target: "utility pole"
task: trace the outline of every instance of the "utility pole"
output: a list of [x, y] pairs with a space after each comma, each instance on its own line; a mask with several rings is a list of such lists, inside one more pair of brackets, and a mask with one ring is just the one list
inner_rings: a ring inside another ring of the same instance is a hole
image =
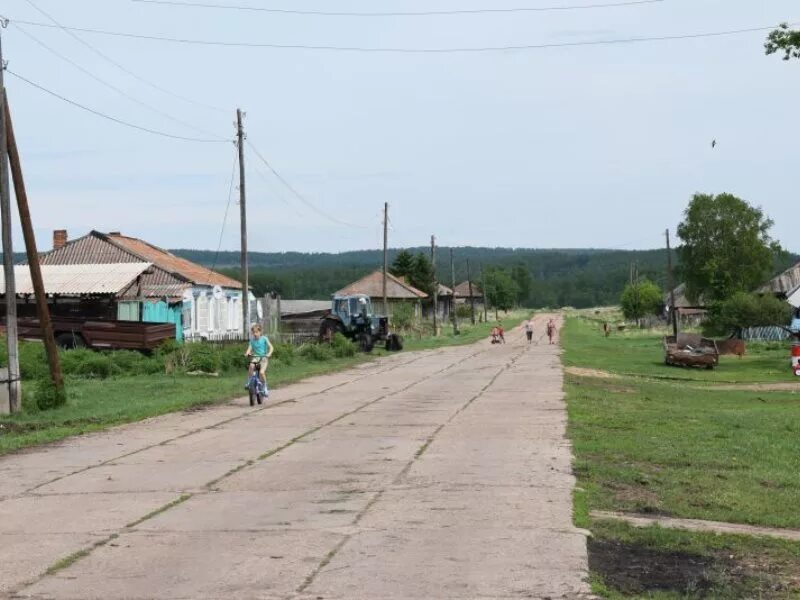
[[[9, 403], [8, 410], [12, 413], [19, 411], [20, 401], [19, 365], [18, 348], [16, 290], [14, 268], [10, 197], [9, 164], [8, 160], [7, 129], [5, 110], [0, 112], [0, 218], [2, 222], [2, 240], [3, 262], [5, 280], [6, 326], [8, 365], [7, 382]], [[6, 90], [4, 86], [4, 72], [5, 68], [2, 51], [2, 31], [0, 31], [0, 103], [5, 106]], [[3, 30], [7, 25], [8, 20], [3, 20], [0, 25]], [[0, 406], [0, 413], [5, 409]]]
[[389, 314], [388, 308], [387, 287], [388, 257], [388, 210], [389, 204], [385, 201], [384, 209], [383, 232], [383, 263], [382, 286], [383, 314], [388, 318]]
[[488, 293], [485, 282], [485, 277], [483, 269], [481, 264], [479, 264], [480, 273], [481, 279], [481, 285], [483, 297], [484, 311], [484, 322], [488, 322]]
[[454, 335], [459, 335], [458, 322], [455, 307], [455, 288], [456, 284], [454, 264], [454, 258], [453, 249], [451, 246], [450, 251], [451, 281], [452, 285], [451, 305], [450, 309]]
[[437, 313], [438, 309], [438, 284], [436, 274], [436, 253], [435, 236], [431, 235], [431, 258], [433, 278], [432, 286], [433, 290], [433, 321], [434, 337], [438, 336], [438, 317]]
[[668, 285], [670, 289], [670, 301], [671, 305], [670, 310], [670, 314], [672, 322], [673, 334], [677, 340], [678, 330], [677, 316], [675, 302], [674, 286], [670, 240], [669, 229], [665, 231], [666, 237], [667, 260], [668, 270]]
[[17, 201], [20, 220], [24, 238], [31, 277], [33, 285], [38, 317], [53, 385], [59, 398], [64, 398], [64, 385], [57, 348], [54, 337], [41, 270], [22, 171], [20, 157], [14, 133], [10, 110], [7, 96], [5, 96], [3, 109], [5, 114], [6, 138], [10, 165]]
[[467, 274], [468, 290], [470, 298], [471, 310], [471, 321], [472, 325], [476, 324], [475, 308], [475, 304], [472, 283], [471, 277], [470, 264], [469, 259], [467, 259]]
[[243, 281], [243, 289], [242, 302], [243, 320], [242, 329], [245, 340], [249, 338], [250, 310], [249, 291], [249, 271], [247, 229], [246, 197], [244, 151], [244, 144], [245, 136], [243, 126], [243, 113], [241, 109], [237, 109], [237, 136], [239, 171], [240, 213], [241, 241], [241, 266]]

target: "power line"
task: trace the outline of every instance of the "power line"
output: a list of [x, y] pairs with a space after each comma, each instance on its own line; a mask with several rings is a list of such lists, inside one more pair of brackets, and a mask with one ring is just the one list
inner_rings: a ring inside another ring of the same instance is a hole
[[367, 229], [367, 227], [347, 222], [331, 215], [320, 209], [308, 200], [289, 183], [270, 163], [248, 139], [248, 144], [255, 154], [278, 180], [281, 184], [289, 190], [295, 197], [312, 210], [327, 219], [338, 224], [354, 228]]
[[[602, 40], [497, 46], [449, 48], [388, 48], [372, 47], [269, 43], [208, 40], [162, 36], [76, 27], [61, 27], [67, 30], [98, 35], [178, 44], [227, 47], [352, 52], [410, 54], [444, 54], [501, 52], [589, 46], [600, 46], [707, 38], [729, 36], [773, 30], [779, 25], [766, 26], [688, 34], [618, 38]], [[16, 22], [31, 26], [54, 28], [52, 24], [31, 21], [17, 20]], [[789, 25], [796, 26], [797, 22]]]
[[168, 0], [132, 0], [139, 3], [172, 6], [186, 8], [219, 9], [293, 15], [333, 17], [415, 17], [469, 15], [499, 13], [549, 12], [626, 7], [659, 3], [665, 0], [633, 0], [592, 4], [539, 7], [524, 7], [473, 9], [463, 9], [432, 11], [376, 12], [338, 12], [312, 10], [282, 9], [241, 5], [225, 5], [209, 3]]
[[229, 185], [228, 198], [219, 237], [218, 245], [210, 271], [214, 271], [216, 267], [221, 249], [225, 229], [230, 207], [231, 205], [234, 180], [236, 167], [238, 162], [238, 152], [234, 152], [234, 158], [231, 172]]
[[193, 105], [212, 110], [227, 112], [227, 110], [191, 99], [171, 91], [140, 76], [93, 46], [77, 35], [69, 28], [65, 27], [51, 15], [39, 7], [31, 0], [25, 0], [31, 7], [44, 16], [57, 27], [101, 58], [140, 82], [160, 92]]
[[120, 88], [104, 80], [79, 64], [51, 47], [27, 31], [22, 27], [16, 23], [12, 23], [18, 31], [49, 52], [72, 66], [102, 85], [110, 89], [138, 105], [143, 107], [165, 118], [202, 134], [216, 137], [222, 141], [228, 141], [224, 137], [218, 136], [212, 132], [196, 127], [189, 123], [171, 115], [162, 110], [136, 98]]
[[124, 126], [159, 136], [178, 140], [205, 143], [227, 143], [227, 140], [198, 138], [189, 137], [172, 134], [138, 125], [101, 112], [91, 108], [65, 97], [6, 68], [5, 72], [35, 88], [49, 95], [73, 106], [90, 113]]

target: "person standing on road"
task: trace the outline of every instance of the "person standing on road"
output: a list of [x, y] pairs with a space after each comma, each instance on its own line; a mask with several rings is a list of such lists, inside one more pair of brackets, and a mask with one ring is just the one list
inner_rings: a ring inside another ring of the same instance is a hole
[[501, 323], [498, 323], [497, 330], [498, 328], [498, 333], [501, 343], [505, 344], [506, 342], [504, 335], [504, 329]]
[[525, 330], [528, 343], [530, 344], [532, 343], [533, 331], [533, 323], [531, 319], [529, 319], [525, 324]]
[[550, 345], [554, 344], [554, 339], [556, 332], [556, 326], [553, 318], [551, 318], [547, 325], [547, 333]]

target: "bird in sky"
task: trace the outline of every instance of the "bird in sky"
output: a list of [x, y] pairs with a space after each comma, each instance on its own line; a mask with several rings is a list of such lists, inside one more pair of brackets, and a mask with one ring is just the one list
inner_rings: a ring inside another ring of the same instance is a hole
[[714, 139], [711, 144], [712, 149], [714, 149], [716, 147], [717, 143], [718, 142]]

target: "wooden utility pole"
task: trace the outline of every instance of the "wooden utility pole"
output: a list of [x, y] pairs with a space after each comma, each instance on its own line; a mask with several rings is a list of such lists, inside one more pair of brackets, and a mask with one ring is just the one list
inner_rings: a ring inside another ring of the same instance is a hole
[[[2, 222], [2, 245], [5, 286], [7, 351], [8, 359], [8, 409], [10, 413], [18, 412], [20, 405], [20, 395], [16, 292], [13, 254], [8, 153], [8, 148], [5, 142], [7, 138], [7, 131], [5, 110], [1, 110], [0, 115], [0, 147], [0, 218]], [[6, 94], [3, 75], [4, 70], [2, 48], [2, 36], [0, 31], [0, 102], [4, 107]], [[7, 21], [0, 24], [5, 29]], [[0, 412], [5, 411], [4, 407], [0, 407]]]
[[382, 285], [383, 314], [387, 317], [389, 316], [388, 306], [387, 289], [388, 257], [388, 202], [385, 202], [384, 209], [383, 232], [383, 262]]
[[434, 336], [438, 336], [438, 317], [437, 313], [438, 309], [438, 285], [436, 273], [436, 253], [435, 236], [431, 235], [431, 257], [433, 280], [432, 284], [433, 294], [433, 300], [432, 304], [433, 308], [433, 322]]
[[64, 398], [64, 385], [57, 348], [54, 337], [41, 270], [22, 171], [20, 157], [14, 133], [10, 110], [7, 96], [4, 96], [4, 107], [8, 155], [17, 201], [19, 214], [27, 255], [37, 308], [37, 314], [42, 332], [51, 378], [58, 397]]
[[249, 339], [250, 312], [249, 289], [249, 271], [247, 229], [246, 197], [244, 151], [244, 144], [245, 136], [243, 126], [243, 113], [241, 109], [237, 109], [237, 136], [239, 171], [241, 246], [241, 266], [243, 282], [242, 306], [243, 318], [242, 328], [244, 339]]
[[450, 309], [454, 335], [459, 335], [458, 322], [455, 307], [455, 288], [456, 284], [454, 264], [454, 256], [453, 249], [451, 246], [450, 251], [451, 281], [452, 285], [451, 305]]
[[481, 264], [479, 264], [480, 273], [481, 279], [481, 283], [484, 305], [484, 322], [488, 322], [488, 292], [486, 288], [484, 271]]
[[672, 256], [671, 254], [669, 228], [665, 231], [666, 239], [667, 258], [668, 272], [668, 285], [670, 289], [670, 315], [672, 322], [673, 334], [677, 339], [678, 331], [678, 326], [675, 302], [674, 285], [672, 263]]
[[470, 264], [469, 259], [467, 259], [467, 274], [468, 290], [470, 298], [471, 312], [471, 321], [472, 325], [476, 324], [475, 308], [475, 304], [472, 283], [471, 277]]

